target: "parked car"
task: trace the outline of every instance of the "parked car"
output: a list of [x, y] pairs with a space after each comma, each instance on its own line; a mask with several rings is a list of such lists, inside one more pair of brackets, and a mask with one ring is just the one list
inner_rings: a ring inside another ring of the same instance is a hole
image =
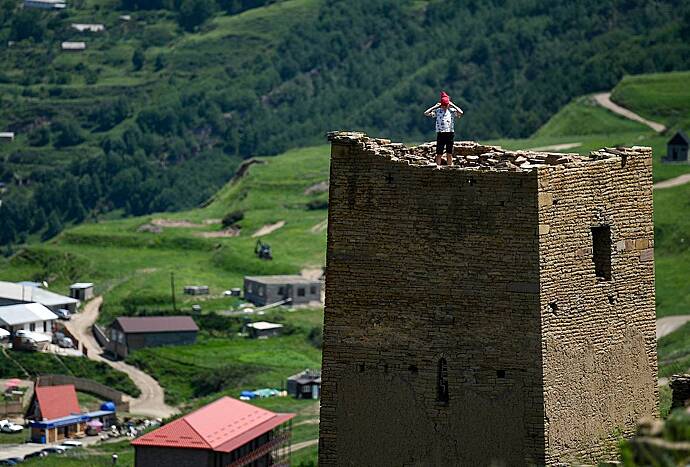
[[4, 460], [0, 460], [0, 466], [13, 466], [18, 464], [14, 461], [9, 459], [2, 459]]
[[76, 440], [66, 440], [61, 444], [64, 446], [78, 447], [82, 447], [83, 445], [84, 444], [80, 441]]
[[0, 420], [0, 431], [4, 432], [5, 433], [15, 433], [20, 432], [23, 430], [23, 426], [14, 423], [6, 419], [2, 420]]
[[53, 343], [57, 345], [62, 348], [73, 348], [74, 344], [73, 340], [69, 337], [65, 336], [65, 334], [61, 332], [55, 332], [52, 339]]
[[15, 464], [18, 464], [23, 462], [23, 458], [17, 457], [14, 457], [6, 459], [15, 462]]
[[71, 318], [71, 314], [69, 310], [63, 309], [58, 309], [58, 310], [54, 312], [58, 317], [60, 319], [66, 320], [70, 320]]
[[24, 460], [25, 460], [37, 457], [45, 457], [49, 454], [42, 451], [35, 451], [24, 456]]
[[75, 446], [67, 445], [66, 445], [63, 443], [59, 445], [54, 446], [57, 448], [62, 449], [65, 451], [67, 451], [75, 448]]
[[17, 433], [22, 431], [23, 430], [23, 426], [10, 422], [0, 427], [0, 431], [4, 433]]
[[51, 446], [53, 447], [48, 447], [43, 449], [42, 452], [46, 453], [47, 454], [63, 454], [66, 450], [58, 446]]

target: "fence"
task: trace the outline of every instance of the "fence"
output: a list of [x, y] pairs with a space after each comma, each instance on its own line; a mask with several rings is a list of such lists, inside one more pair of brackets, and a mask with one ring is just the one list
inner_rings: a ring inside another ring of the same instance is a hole
[[105, 400], [112, 401], [116, 404], [118, 410], [124, 412], [129, 412], [129, 402], [125, 401], [125, 394], [119, 391], [89, 379], [81, 378], [65, 375], [41, 375], [37, 381], [37, 386], [52, 386], [69, 384], [73, 384], [78, 391], [90, 393], [100, 397]]
[[107, 348], [107, 344], [109, 340], [105, 332], [98, 325], [94, 324], [92, 328], [94, 336], [96, 339], [99, 345], [103, 348]]

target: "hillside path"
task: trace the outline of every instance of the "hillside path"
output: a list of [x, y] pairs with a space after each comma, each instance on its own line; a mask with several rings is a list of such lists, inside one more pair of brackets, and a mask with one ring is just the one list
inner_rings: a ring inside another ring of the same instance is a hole
[[293, 453], [296, 451], [309, 447], [313, 446], [318, 444], [319, 440], [320, 439], [312, 439], [314, 440], [310, 440], [294, 444], [291, 447], [291, 452]]
[[690, 183], [690, 174], [685, 174], [674, 178], [655, 183], [653, 187], [655, 189], [662, 189], [669, 188]]
[[72, 319], [66, 323], [67, 329], [87, 348], [88, 356], [91, 360], [102, 362], [114, 368], [127, 374], [141, 391], [141, 395], [135, 399], [127, 396], [130, 403], [130, 412], [135, 414], [153, 417], [167, 418], [177, 412], [176, 408], [166, 405], [164, 398], [164, 391], [155, 379], [146, 373], [133, 366], [121, 361], [112, 361], [103, 357], [101, 348], [93, 335], [91, 328], [98, 318], [99, 310], [104, 299], [99, 295], [84, 305], [82, 312], [72, 315]]
[[594, 94], [593, 97], [597, 104], [609, 110], [626, 118], [643, 124], [651, 128], [658, 133], [665, 131], [666, 127], [662, 124], [648, 120], [635, 113], [630, 110], [620, 106], [611, 101], [610, 97], [612, 93], [609, 92], [603, 93]]

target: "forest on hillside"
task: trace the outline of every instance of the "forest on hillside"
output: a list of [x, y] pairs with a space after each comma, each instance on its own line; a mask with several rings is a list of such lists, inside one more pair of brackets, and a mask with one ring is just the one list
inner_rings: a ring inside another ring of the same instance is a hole
[[[355, 129], [406, 141], [431, 139], [433, 127], [421, 112], [436, 101], [439, 89], [445, 89], [467, 113], [457, 129], [462, 138], [523, 137], [532, 133], [573, 96], [611, 88], [623, 75], [685, 69], [690, 61], [690, 3], [679, 0], [617, 0], [603, 3], [593, 0], [283, 0], [120, 0], [115, 11], [110, 4], [77, 0], [60, 13], [20, 9], [13, 0], [0, 1], [0, 51], [5, 65], [0, 71], [0, 131], [17, 131], [17, 141], [0, 147], [0, 182], [6, 185], [0, 212], [0, 245], [18, 244], [33, 238], [50, 238], [67, 225], [109, 214], [132, 215], [187, 208], [204, 202], [227, 180], [244, 157], [275, 154], [292, 147], [323, 143], [326, 130]], [[58, 50], [60, 41], [76, 39], [71, 22], [102, 17], [107, 32], [89, 36], [87, 53], [68, 56]], [[119, 16], [125, 13], [135, 20], [123, 22]]]

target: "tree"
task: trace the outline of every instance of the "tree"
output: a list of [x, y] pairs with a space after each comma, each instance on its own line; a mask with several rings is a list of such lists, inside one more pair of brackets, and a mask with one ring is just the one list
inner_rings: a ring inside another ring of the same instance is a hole
[[46, 229], [41, 237], [44, 241], [49, 239], [57, 235], [63, 228], [61, 223], [55, 211], [53, 211], [48, 218], [47, 225]]
[[33, 130], [28, 136], [29, 144], [32, 146], [39, 147], [44, 146], [50, 142], [50, 132], [48, 128], [44, 126], [42, 126]]
[[10, 39], [17, 41], [25, 40], [30, 38], [37, 42], [39, 42], [43, 40], [46, 30], [45, 21], [44, 23], [42, 14], [36, 10], [24, 9], [17, 13], [12, 21], [10, 32]]
[[179, 11], [178, 23], [187, 31], [193, 31], [198, 26], [202, 24], [214, 13], [215, 7], [215, 2], [212, 0], [182, 0]]
[[53, 130], [56, 134], [56, 138], [54, 143], [54, 147], [59, 148], [73, 146], [81, 143], [84, 141], [84, 137], [80, 128], [74, 121], [66, 121], [64, 122], [59, 122], [53, 123]]
[[145, 56], [143, 50], [139, 48], [137, 48], [134, 52], [132, 56], [132, 62], [134, 70], [137, 71], [141, 70], [143, 68], [145, 61]]
[[166, 55], [160, 54], [158, 55], [157, 55], [154, 63], [154, 67], [155, 71], [159, 71], [163, 69], [167, 66], [167, 60], [165, 56]]

